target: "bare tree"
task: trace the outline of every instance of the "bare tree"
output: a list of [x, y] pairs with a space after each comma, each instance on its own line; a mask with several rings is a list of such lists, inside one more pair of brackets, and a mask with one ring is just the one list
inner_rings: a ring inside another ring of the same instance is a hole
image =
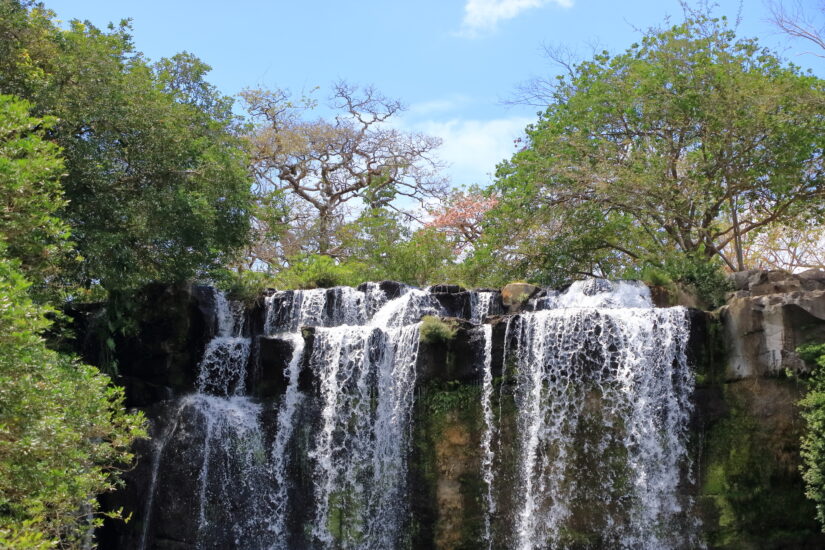
[[336, 113], [333, 118], [308, 120], [309, 115], [318, 107], [317, 102], [304, 98], [296, 102], [290, 101], [290, 94], [283, 90], [246, 90], [241, 94], [256, 125], [249, 137], [260, 194], [281, 193], [287, 195], [286, 200], [308, 208], [314, 215], [306, 232], [314, 235], [310, 248], [319, 253], [335, 256], [337, 251], [335, 230], [355, 213], [366, 208], [388, 208], [412, 216], [410, 206], [446, 196], [446, 181], [440, 174], [441, 164], [433, 155], [440, 142], [437, 138], [399, 130], [389, 122], [404, 109], [400, 102], [385, 97], [371, 87], [359, 88], [340, 82], [334, 85], [330, 106]]
[[[805, 9], [799, 0], [792, 2], [770, 1], [768, 5], [771, 13], [770, 21], [781, 31], [791, 37], [804, 40], [816, 46], [819, 50], [804, 52], [820, 57], [825, 57], [825, 23], [816, 21], [817, 16]], [[819, 0], [818, 5], [819, 16], [825, 16], [825, 0]]]

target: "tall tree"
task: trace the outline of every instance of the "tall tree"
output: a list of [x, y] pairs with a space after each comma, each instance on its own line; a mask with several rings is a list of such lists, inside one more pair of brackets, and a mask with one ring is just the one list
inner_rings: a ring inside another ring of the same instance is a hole
[[41, 333], [51, 328], [45, 314], [55, 312], [32, 302], [28, 276], [41, 280], [53, 277], [54, 255], [65, 248], [68, 230], [53, 214], [64, 205], [58, 181], [63, 169], [57, 147], [43, 140], [41, 135], [54, 125], [54, 120], [32, 117], [28, 112], [31, 105], [8, 96], [0, 96], [0, 299], [0, 548], [78, 548], [97, 523], [97, 496], [116, 487], [119, 467], [127, 466], [131, 458], [129, 447], [134, 438], [143, 434], [141, 416], [124, 411], [122, 390], [109, 386], [109, 379], [96, 369], [47, 348]]
[[246, 242], [249, 230], [250, 197], [248, 163], [229, 101], [203, 80], [209, 67], [187, 53], [151, 65], [132, 48], [127, 22], [104, 32], [88, 23], [73, 21], [65, 31], [54, 22], [54, 14], [31, 2], [0, 0], [0, 93], [12, 93], [32, 102], [36, 114], [55, 116], [59, 121], [47, 134], [63, 148], [66, 175], [62, 182], [67, 203], [59, 215], [71, 227], [79, 261], [69, 263], [63, 277], [67, 284], [118, 290], [134, 288], [151, 280], [174, 281], [202, 274], [230, 259]]
[[[502, 200], [488, 217], [491, 233], [499, 233], [498, 242], [509, 242], [505, 252], [523, 258], [541, 271], [570, 269], [561, 261], [574, 257], [574, 269], [608, 271], [633, 263], [658, 262], [671, 251], [704, 258], [720, 257], [732, 270], [744, 269], [743, 236], [802, 216], [818, 220], [825, 204], [822, 151], [825, 144], [825, 118], [822, 113], [823, 81], [782, 61], [752, 39], [737, 39], [724, 21], [699, 15], [667, 30], [652, 32], [619, 56], [603, 53], [572, 67], [570, 75], [559, 78], [553, 90], [553, 100], [537, 122], [528, 128], [528, 146], [499, 168], [496, 186]], [[527, 227], [539, 229], [528, 244], [514, 247], [508, 227], [522, 232]]]
[[308, 119], [318, 103], [308, 100], [293, 102], [284, 90], [247, 90], [242, 95], [257, 125], [249, 137], [261, 195], [266, 196], [273, 192], [284, 193], [293, 215], [310, 222], [303, 241], [309, 244], [308, 251], [336, 256], [339, 243], [335, 230], [363, 208], [386, 208], [405, 211], [404, 202], [421, 202], [443, 196], [446, 184], [438, 172], [439, 164], [433, 154], [440, 140], [419, 134], [403, 132], [389, 123], [403, 110], [400, 102], [386, 98], [370, 87], [361, 89], [340, 82], [335, 87], [330, 107], [337, 113], [332, 119]]

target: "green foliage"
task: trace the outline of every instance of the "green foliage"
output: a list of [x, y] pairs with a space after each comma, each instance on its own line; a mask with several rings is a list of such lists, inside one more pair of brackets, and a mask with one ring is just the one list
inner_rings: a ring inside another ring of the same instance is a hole
[[813, 344], [800, 347], [797, 351], [801, 358], [814, 367], [808, 382], [808, 393], [800, 402], [802, 409], [802, 415], [805, 421], [805, 429], [801, 442], [801, 454], [803, 461], [802, 472], [806, 487], [806, 494], [816, 505], [817, 517], [825, 532], [825, 344]]
[[89, 289], [98, 285], [107, 290], [130, 290], [152, 281], [175, 282], [202, 275], [233, 259], [249, 237], [250, 181], [242, 140], [236, 134], [237, 122], [231, 112], [231, 102], [202, 79], [210, 68], [187, 53], [151, 65], [132, 47], [126, 22], [106, 33], [89, 24], [73, 21], [65, 31], [54, 22], [52, 13], [14, 0], [0, 0], [0, 93], [11, 93], [30, 101], [36, 114], [56, 117], [58, 121], [48, 131], [49, 138], [61, 146], [65, 161], [64, 194], [59, 217], [70, 226], [80, 261], [69, 261], [61, 274], [62, 284]]
[[277, 288], [288, 289], [301, 289], [324, 288], [339, 286], [356, 286], [365, 279], [366, 267], [356, 262], [338, 263], [332, 258], [324, 255], [302, 255], [291, 259], [289, 267], [276, 275], [274, 279]]
[[[743, 269], [741, 235], [800, 217], [817, 219], [823, 206], [821, 151], [825, 134], [825, 121], [821, 116], [824, 81], [783, 63], [754, 40], [736, 38], [725, 21], [698, 15], [670, 29], [653, 31], [620, 55], [599, 54], [571, 68], [570, 76], [560, 77], [547, 97], [548, 107], [528, 130], [527, 146], [499, 167], [493, 191], [500, 200], [486, 217], [485, 235], [477, 253], [482, 264], [475, 273], [497, 280], [520, 277], [548, 285], [589, 274], [614, 277], [630, 269], [653, 265], [667, 269], [661, 260], [677, 255], [721, 259], [731, 270]], [[687, 273], [703, 293], [713, 276], [697, 263]], [[484, 274], [487, 268], [506, 272]]]
[[364, 275], [369, 280], [393, 280], [413, 285], [423, 286], [454, 279], [458, 273], [453, 246], [446, 235], [432, 228], [423, 228], [413, 232], [405, 224], [400, 216], [383, 208], [374, 208], [366, 211], [356, 220], [343, 228], [341, 253], [345, 262], [354, 259], [367, 265]]
[[[795, 392], [787, 382], [773, 380], [752, 384], [725, 384], [722, 396], [726, 406], [726, 416], [711, 424], [702, 444], [706, 450], [703, 460], [700, 503], [709, 545], [716, 548], [763, 547], [767, 548], [800, 547], [800, 543], [815, 536], [816, 526], [814, 505], [804, 498], [804, 490], [798, 475], [795, 443], [799, 433], [791, 409], [782, 411], [777, 407], [792, 407]], [[765, 410], [773, 411], [769, 417]]]
[[261, 293], [268, 287], [274, 286], [274, 282], [272, 276], [266, 273], [248, 270], [236, 271], [224, 270], [224, 271], [216, 273], [215, 278], [216, 286], [227, 293], [230, 299], [241, 301], [250, 304], [263, 294]]
[[[665, 287], [669, 287], [673, 285], [673, 281], [665, 271], [659, 267], [653, 266], [645, 266], [638, 274], [638, 279], [643, 281], [649, 285]], [[635, 278], [632, 274], [630, 278]]]
[[436, 420], [445, 414], [470, 410], [474, 412], [479, 402], [479, 397], [481, 390], [480, 386], [458, 381], [449, 381], [442, 384], [432, 384], [428, 389], [424, 397], [424, 404], [431, 421]]
[[34, 305], [28, 296], [29, 285], [13, 261], [7, 259], [0, 248], [0, 538], [4, 547], [25, 548], [41, 548], [49, 544], [76, 547], [87, 529], [98, 523], [98, 518], [89, 524], [87, 515], [98, 511], [97, 495], [113, 489], [117, 485], [118, 467], [125, 467], [133, 459], [129, 449], [133, 439], [144, 435], [142, 415], [124, 411], [122, 389], [110, 386], [108, 377], [68, 356], [49, 350], [40, 334], [51, 326], [45, 316], [46, 310]]
[[717, 257], [709, 258], [691, 254], [684, 255], [675, 255], [666, 259], [664, 263], [664, 271], [673, 281], [680, 282], [695, 290], [698, 297], [712, 308], [718, 307], [724, 304], [726, 293], [732, 290], [732, 286], [723, 269], [722, 263]]
[[445, 343], [451, 341], [455, 336], [458, 328], [454, 320], [445, 321], [435, 316], [425, 315], [422, 319], [419, 331], [421, 341], [431, 344]]
[[0, 239], [5, 240], [7, 254], [11, 257], [18, 259], [22, 270], [32, 280], [43, 281], [54, 277], [59, 253], [65, 248], [69, 229], [54, 213], [66, 205], [59, 182], [63, 167], [58, 148], [44, 139], [44, 135], [54, 126], [55, 120], [50, 118], [36, 118], [29, 115], [31, 104], [6, 95], [0, 95]]
[[674, 254], [661, 258], [657, 264], [648, 264], [640, 270], [634, 268], [625, 272], [624, 277], [629, 278], [638, 278], [651, 285], [661, 286], [673, 291], [675, 284], [680, 284], [696, 295], [699, 300], [709, 308], [714, 309], [724, 304], [726, 293], [732, 290], [732, 286], [724, 270], [722, 262], [717, 258], [708, 258], [694, 254]]

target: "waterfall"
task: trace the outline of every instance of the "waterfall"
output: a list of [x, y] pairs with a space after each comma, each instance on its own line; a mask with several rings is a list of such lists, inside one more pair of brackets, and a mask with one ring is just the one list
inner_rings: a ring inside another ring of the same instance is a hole
[[681, 466], [687, 461], [686, 434], [693, 380], [684, 354], [689, 331], [686, 311], [682, 308], [654, 309], [643, 286], [599, 282], [608, 288], [595, 288], [592, 282], [575, 285], [557, 298], [556, 308], [518, 315], [507, 353], [512, 355], [513, 394], [517, 410], [518, 484], [512, 535], [501, 535], [522, 550], [565, 546], [564, 537], [574, 512], [581, 517], [590, 497], [606, 499], [613, 507], [604, 517], [591, 520], [599, 527], [600, 545], [621, 548], [670, 548], [697, 547], [679, 520], [686, 504], [677, 497]]
[[269, 496], [272, 508], [272, 515], [270, 529], [275, 538], [277, 548], [285, 548], [285, 542], [287, 535], [285, 529], [286, 519], [288, 512], [288, 496], [287, 492], [288, 484], [287, 469], [289, 465], [288, 445], [294, 430], [294, 417], [302, 396], [298, 389], [300, 368], [300, 362], [303, 357], [304, 347], [304, 340], [299, 334], [291, 333], [286, 337], [293, 345], [293, 352], [285, 374], [288, 380], [287, 386], [278, 413], [278, 425], [272, 451], [271, 478], [274, 483], [274, 489]]
[[[195, 546], [199, 548], [236, 547], [271, 548], [273, 541], [267, 529], [269, 479], [264, 431], [261, 423], [262, 407], [246, 396], [247, 365], [252, 339], [245, 335], [245, 313], [242, 304], [228, 301], [222, 292], [212, 290], [216, 333], [207, 344], [200, 362], [195, 383], [196, 393], [182, 397], [172, 408], [167, 427], [153, 445], [149, 494], [138, 546], [141, 550], [155, 546], [148, 535], [159, 488], [179, 482], [173, 477], [168, 480], [160, 469], [162, 460], [174, 460], [185, 470], [184, 477], [192, 477], [197, 494], [187, 495], [193, 504]], [[164, 490], [163, 497], [169, 499], [169, 492]]]
[[415, 371], [419, 341], [418, 321], [425, 312], [435, 311], [427, 292], [407, 288], [402, 296], [386, 303], [367, 325], [315, 329], [310, 366], [320, 379], [321, 423], [311, 455], [315, 462], [315, 499], [317, 507], [312, 532], [314, 538], [324, 547], [349, 548], [394, 548], [398, 546], [406, 518], [404, 496], [409, 425], [414, 395]]
[[494, 452], [492, 448], [492, 440], [495, 427], [493, 419], [492, 402], [493, 387], [492, 364], [492, 326], [488, 324], [483, 326], [484, 344], [482, 390], [482, 410], [484, 425], [484, 430], [481, 441], [482, 451], [482, 477], [486, 486], [485, 501], [486, 507], [484, 519], [484, 532], [483, 539], [487, 544], [488, 549], [492, 547], [491, 530], [491, 517], [495, 512], [495, 501], [493, 495], [493, 483], [494, 477], [493, 468]]
[[[149, 491], [135, 538], [140, 550], [155, 546], [154, 528], [171, 502], [186, 502], [187, 530], [179, 539], [196, 548], [313, 549], [406, 549], [414, 545], [412, 532], [419, 527], [413, 495], [439, 489], [410, 486], [422, 449], [434, 450], [444, 436], [434, 425], [426, 428], [433, 441], [419, 441], [416, 399], [420, 387], [449, 392], [460, 384], [476, 384], [469, 393], [473, 420], [461, 419], [474, 442], [461, 450], [463, 489], [477, 511], [473, 547], [530, 550], [580, 547], [681, 549], [698, 547], [690, 500], [679, 487], [691, 476], [686, 441], [694, 378], [687, 363], [688, 317], [685, 308], [654, 309], [647, 287], [639, 283], [580, 280], [562, 291], [544, 291], [520, 313], [503, 317], [498, 291], [469, 291], [445, 285], [432, 292], [394, 283], [368, 283], [357, 287], [272, 292], [254, 315], [216, 290], [213, 295], [215, 332], [197, 366], [195, 392], [169, 404], [166, 423], [159, 423], [148, 466]], [[420, 321], [424, 315], [464, 317], [452, 322], [464, 339], [461, 345], [420, 343]], [[448, 361], [469, 361], [470, 366], [453, 380]], [[257, 376], [269, 376], [269, 393], [258, 392]], [[436, 485], [440, 464], [420, 475]], [[185, 480], [186, 494], [176, 495], [178, 480]]]
[[495, 293], [491, 291], [476, 291], [470, 293], [471, 314], [470, 321], [475, 324], [479, 324], [483, 323], [487, 315], [498, 313], [498, 311], [493, 308], [493, 300]]

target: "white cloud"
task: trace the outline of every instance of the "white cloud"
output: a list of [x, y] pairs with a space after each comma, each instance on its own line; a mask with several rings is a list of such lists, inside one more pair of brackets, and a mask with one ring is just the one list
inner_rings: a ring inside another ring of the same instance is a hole
[[449, 165], [446, 171], [454, 186], [474, 184], [486, 185], [490, 183], [497, 164], [503, 160], [510, 158], [516, 150], [514, 141], [523, 135], [524, 129], [534, 119], [525, 117], [514, 117], [501, 119], [485, 120], [452, 119], [447, 121], [428, 121], [416, 123], [412, 129], [443, 139], [443, 143], [437, 152], [439, 157]]
[[457, 94], [445, 98], [421, 102], [410, 105], [407, 111], [411, 116], [416, 117], [431, 116], [433, 115], [457, 110], [473, 102], [468, 96]]
[[470, 37], [476, 36], [481, 32], [494, 30], [500, 21], [514, 18], [524, 11], [551, 3], [567, 8], [572, 7], [574, 0], [467, 0], [464, 9], [464, 17], [459, 35]]

